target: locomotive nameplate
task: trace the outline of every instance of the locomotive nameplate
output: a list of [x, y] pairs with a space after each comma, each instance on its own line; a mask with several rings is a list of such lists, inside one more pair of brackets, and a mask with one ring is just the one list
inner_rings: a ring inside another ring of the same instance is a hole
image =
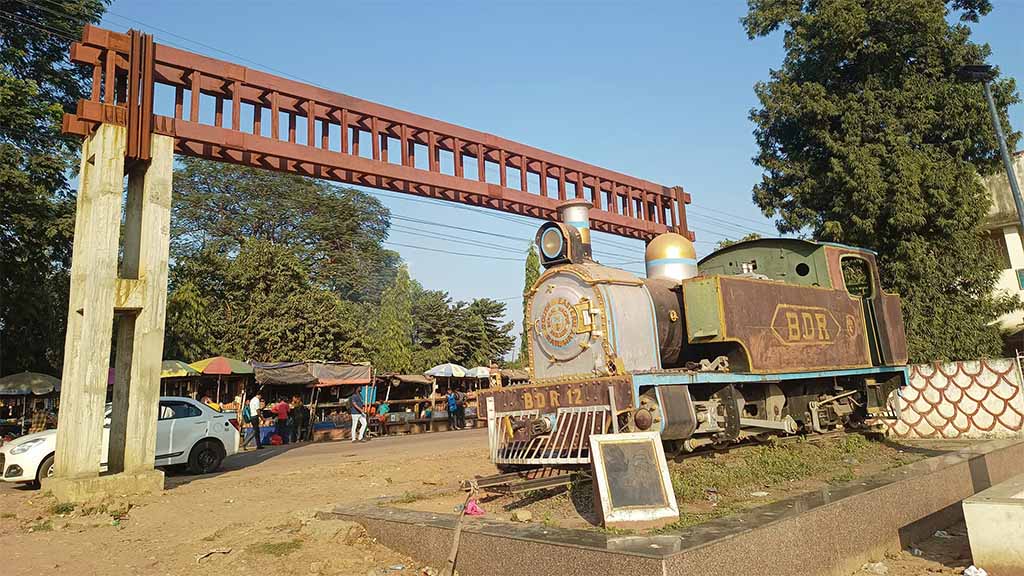
[[[803, 306], [788, 304], [777, 304], [771, 325], [776, 338], [784, 345], [833, 345], [839, 338], [842, 327], [832, 311], [827, 308], [815, 306]], [[847, 328], [851, 335], [855, 332], [855, 323], [852, 317], [848, 317]]]
[[614, 387], [616, 409], [621, 410], [632, 406], [632, 385], [630, 379], [620, 377], [594, 378], [590, 381], [514, 386], [480, 391], [479, 398], [490, 396], [495, 399], [495, 409], [500, 412], [520, 410], [539, 410], [543, 412], [554, 412], [561, 407], [601, 405], [608, 404], [608, 386]]

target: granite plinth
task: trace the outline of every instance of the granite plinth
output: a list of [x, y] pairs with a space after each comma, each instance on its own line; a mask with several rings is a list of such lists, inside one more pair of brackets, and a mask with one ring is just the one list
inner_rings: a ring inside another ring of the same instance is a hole
[[[877, 476], [817, 491], [669, 534], [626, 536], [477, 519], [464, 521], [457, 567], [464, 576], [514, 575], [518, 576], [628, 574], [733, 576], [737, 574], [775, 576], [786, 573], [848, 575], [865, 563], [928, 537], [962, 518], [960, 501], [1024, 471], [1024, 439], [991, 440], [905, 466]], [[434, 566], [443, 566], [457, 520], [455, 515], [405, 510], [371, 504], [341, 506], [322, 516], [357, 521], [382, 544]]]
[[164, 473], [159, 469], [132, 473], [122, 473], [88, 477], [70, 478], [56, 477], [42, 480], [42, 490], [50, 492], [60, 502], [76, 503], [95, 502], [126, 495], [146, 494], [161, 491], [164, 486]]
[[989, 573], [1000, 576], [1024, 576], [1024, 473], [993, 486], [963, 501], [963, 512], [966, 522], [972, 555], [975, 565], [985, 568]]

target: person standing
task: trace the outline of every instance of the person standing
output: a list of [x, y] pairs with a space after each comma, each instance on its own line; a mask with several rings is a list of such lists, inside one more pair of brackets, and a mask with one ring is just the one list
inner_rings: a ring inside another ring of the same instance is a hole
[[[251, 425], [251, 429], [256, 443], [256, 449], [263, 449], [260, 429], [261, 411], [261, 395], [257, 392], [250, 400], [247, 407], [248, 417], [248, 421]], [[243, 443], [243, 447], [249, 443], [247, 441]]]
[[48, 414], [44, 411], [44, 405], [41, 400], [37, 400], [34, 404], [34, 407], [30, 422], [28, 433], [32, 433], [43, 432], [48, 428], [49, 420]]
[[456, 401], [456, 426], [460, 429], [466, 429], [465, 415], [467, 402], [467, 394], [458, 388], [455, 393]]
[[349, 411], [352, 421], [352, 442], [360, 442], [364, 441], [364, 435], [368, 424], [365, 412], [365, 405], [358, 387], [349, 399]]
[[275, 432], [281, 439], [282, 444], [289, 444], [289, 439], [288, 420], [290, 409], [289, 405], [284, 397], [280, 397], [278, 402], [274, 405], [273, 410], [276, 416], [275, 428]]
[[446, 394], [446, 402], [449, 430], [454, 430], [458, 429], [457, 410], [458, 410], [457, 403], [457, 397], [454, 391], [449, 387]]
[[309, 414], [308, 408], [302, 402], [300, 395], [293, 395], [291, 406], [291, 442], [298, 443], [303, 437], [303, 430], [308, 426]]

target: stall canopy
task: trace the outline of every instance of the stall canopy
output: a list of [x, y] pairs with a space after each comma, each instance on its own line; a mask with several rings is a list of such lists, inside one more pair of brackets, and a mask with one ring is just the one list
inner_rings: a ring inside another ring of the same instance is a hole
[[181, 360], [164, 360], [161, 364], [161, 378], [168, 378], [187, 377], [200, 374], [200, 372]]
[[254, 370], [252, 365], [239, 360], [220, 356], [194, 362], [190, 365], [192, 368], [205, 375], [242, 375], [253, 374]]
[[260, 385], [308, 385], [316, 382], [316, 378], [308, 370], [304, 362], [261, 363], [257, 362], [253, 364], [255, 371], [256, 382]]
[[479, 366], [471, 369], [467, 370], [466, 375], [467, 378], [475, 378], [480, 379], [485, 378], [489, 378], [491, 372], [488, 367]]
[[424, 373], [426, 376], [453, 378], [461, 378], [466, 376], [467, 370], [463, 367], [459, 365], [450, 363], [445, 363], [434, 367]]
[[353, 385], [368, 385], [372, 383], [372, 366], [368, 363], [351, 364], [338, 362], [314, 362], [308, 364], [309, 371], [318, 379], [317, 386]]
[[368, 385], [372, 383], [372, 368], [369, 363], [317, 362], [308, 361], [302, 362], [254, 363], [256, 380], [259, 385], [300, 385], [314, 387], [325, 387], [343, 385]]
[[13, 396], [37, 395], [41, 396], [60, 390], [60, 379], [44, 374], [27, 371], [10, 375], [0, 379], [0, 395]]

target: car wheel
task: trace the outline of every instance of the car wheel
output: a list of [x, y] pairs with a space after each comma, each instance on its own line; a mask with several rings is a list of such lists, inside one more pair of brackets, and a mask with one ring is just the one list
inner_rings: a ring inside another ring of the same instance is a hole
[[223, 448], [216, 443], [211, 441], [203, 441], [196, 444], [189, 455], [188, 466], [189, 471], [194, 474], [207, 474], [216, 471], [220, 466], [224, 457], [224, 453]]
[[54, 467], [55, 457], [52, 453], [43, 460], [36, 474], [36, 480], [32, 483], [35, 488], [39, 488], [41, 485], [41, 480], [44, 478], [51, 478], [54, 474]]

